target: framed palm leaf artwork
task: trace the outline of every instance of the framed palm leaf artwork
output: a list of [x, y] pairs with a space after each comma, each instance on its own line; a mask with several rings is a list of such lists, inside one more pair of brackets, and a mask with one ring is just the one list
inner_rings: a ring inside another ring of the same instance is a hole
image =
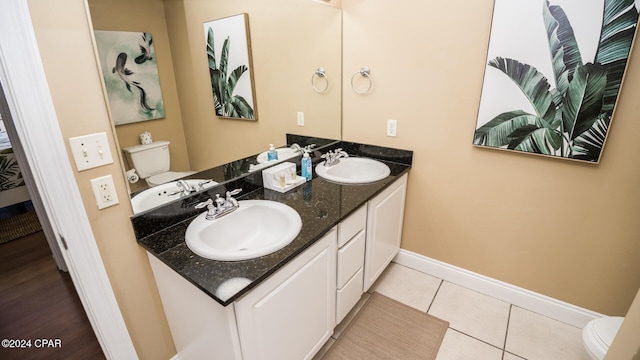
[[489, 47], [480, 103], [473, 143], [478, 146], [503, 149], [595, 163], [599, 162], [611, 122], [637, 26], [638, 6], [634, 0], [495, 0]]
[[211, 81], [215, 112], [218, 117], [251, 120], [257, 120], [251, 51], [249, 31], [248, 15], [245, 13], [211, 21], [204, 23], [204, 31], [209, 71]]

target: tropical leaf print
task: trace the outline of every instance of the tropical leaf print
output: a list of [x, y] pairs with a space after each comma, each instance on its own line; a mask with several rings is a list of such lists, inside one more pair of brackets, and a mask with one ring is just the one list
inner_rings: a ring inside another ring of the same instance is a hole
[[609, 126], [612, 113], [619, 91], [638, 21], [638, 11], [633, 0], [604, 0], [602, 26], [597, 51], [593, 62], [584, 63], [569, 18], [561, 6], [551, 4], [546, 0], [541, 11], [546, 32], [555, 88], [551, 87], [546, 77], [534, 67], [510, 58], [497, 57], [489, 61], [488, 65], [499, 70], [514, 82], [526, 97], [534, 110], [533, 114], [517, 109], [498, 114], [475, 130], [474, 144], [577, 159], [595, 162], [599, 159]]
[[240, 65], [228, 74], [228, 62], [231, 43], [229, 37], [225, 38], [223, 44], [219, 62], [217, 61], [215, 52], [214, 33], [212, 28], [209, 28], [207, 34], [207, 43], [206, 48], [208, 60], [210, 77], [211, 81], [214, 100], [214, 108], [217, 116], [250, 119], [255, 119], [254, 111], [250, 104], [240, 94], [233, 94], [237, 84], [242, 75], [250, 69], [245, 65]]

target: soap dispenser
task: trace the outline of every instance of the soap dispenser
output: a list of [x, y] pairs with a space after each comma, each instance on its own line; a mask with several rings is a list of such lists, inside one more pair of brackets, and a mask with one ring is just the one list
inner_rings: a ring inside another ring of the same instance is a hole
[[307, 150], [305, 148], [304, 153], [301, 162], [301, 171], [302, 177], [303, 177], [308, 181], [312, 179], [312, 162]]
[[278, 160], [278, 154], [276, 150], [275, 149], [273, 144], [270, 144], [270, 146], [269, 150], [267, 154], [267, 160], [270, 161], [274, 160]]

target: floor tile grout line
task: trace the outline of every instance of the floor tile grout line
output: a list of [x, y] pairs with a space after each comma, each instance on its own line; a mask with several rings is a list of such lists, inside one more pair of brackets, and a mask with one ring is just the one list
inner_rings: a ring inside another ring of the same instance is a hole
[[437, 297], [440, 290], [444, 282], [444, 280], [442, 279], [440, 279], [440, 283], [434, 294], [433, 298], [432, 298], [428, 307], [426, 311], [427, 314], [429, 314], [429, 312], [432, 306], [435, 301], [436, 297]]
[[504, 353], [504, 349], [502, 349], [499, 347], [488, 342], [475, 337], [460, 330], [453, 328], [449, 327], [451, 330], [466, 336], [476, 341], [483, 343], [501, 351]]
[[510, 323], [511, 313], [513, 306], [513, 304], [509, 304], [509, 310], [506, 327], [505, 332], [505, 336], [503, 345], [502, 350], [502, 360], [506, 359], [505, 358], [506, 352], [506, 347], [507, 339], [509, 331], [509, 327]]
[[506, 347], [507, 341], [509, 334], [509, 329], [511, 317], [513, 306], [513, 304], [509, 304], [509, 312], [508, 316], [507, 321], [505, 332], [505, 336], [503, 346], [503, 350], [507, 351], [506, 350]]
[[[502, 351], [502, 358], [504, 358], [504, 354], [505, 350], [504, 349], [485, 341], [475, 337], [460, 330], [453, 328], [450, 323], [449, 329], [456, 332], [466, 336], [476, 341], [483, 343], [501, 351]], [[427, 310], [427, 314], [428, 314], [439, 293], [440, 290], [446, 281], [443, 279], [439, 279], [440, 283], [431, 301]], [[512, 304], [508, 304], [510, 305], [509, 316], [507, 320], [507, 330], [508, 326], [510, 317], [511, 309]], [[505, 345], [506, 343], [506, 334], [505, 336]]]
[[519, 355], [509, 351], [504, 350], [503, 354], [509, 354], [518, 358], [518, 359], [527, 360], [527, 359], [522, 356]]

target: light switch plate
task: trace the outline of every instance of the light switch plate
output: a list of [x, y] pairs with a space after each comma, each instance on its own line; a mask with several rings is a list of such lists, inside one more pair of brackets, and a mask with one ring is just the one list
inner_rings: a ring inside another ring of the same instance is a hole
[[300, 126], [304, 126], [304, 112], [297, 112], [297, 125]]
[[106, 133], [104, 132], [99, 133], [69, 138], [70, 147], [76, 164], [77, 170], [81, 171], [113, 163], [113, 160]]

